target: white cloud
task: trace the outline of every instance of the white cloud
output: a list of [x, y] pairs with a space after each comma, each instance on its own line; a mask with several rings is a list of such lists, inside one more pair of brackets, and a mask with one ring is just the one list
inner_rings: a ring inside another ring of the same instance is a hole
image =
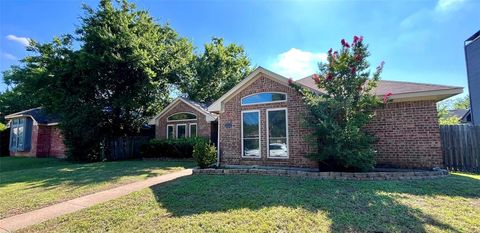
[[2, 53], [2, 54], [5, 59], [12, 60], [17, 60], [19, 59], [15, 56], [9, 53]]
[[434, 8], [430, 9], [423, 9], [413, 13], [404, 19], [400, 24], [401, 27], [405, 29], [419, 27], [421, 27], [425, 22], [432, 21], [442, 22], [451, 18], [454, 14], [453, 13], [465, 7], [467, 0], [438, 0], [438, 1]]
[[8, 38], [6, 39], [22, 44], [24, 46], [28, 46], [29, 44], [29, 38], [24, 37], [20, 37], [13, 35], [9, 35], [5, 37]]
[[467, 0], [439, 0], [435, 8], [435, 11], [442, 13], [454, 11], [459, 10], [463, 5], [466, 1]]
[[296, 79], [302, 78], [312, 74], [318, 71], [318, 62], [325, 62], [327, 58], [327, 53], [315, 53], [294, 48], [292, 48], [285, 52], [278, 55], [275, 60], [268, 68], [277, 73], [289, 78]]

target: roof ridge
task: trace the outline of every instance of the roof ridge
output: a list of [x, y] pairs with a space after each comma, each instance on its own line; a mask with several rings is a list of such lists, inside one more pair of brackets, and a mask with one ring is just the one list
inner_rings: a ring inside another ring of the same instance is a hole
[[405, 81], [391, 80], [380, 80], [378, 81], [391, 82], [401, 83], [412, 84], [422, 85], [437, 86], [441, 87], [456, 88], [463, 88], [463, 87], [447, 85], [439, 84], [428, 83], [418, 82]]
[[11, 116], [13, 116], [25, 113], [33, 110], [37, 110], [37, 109], [39, 110], [44, 108], [42, 107], [34, 107], [36, 108], [32, 108], [28, 109], [13, 113], [6, 115], [6, 117]]
[[[438, 84], [428, 83], [418, 82], [404, 81], [392, 80], [388, 80], [380, 79], [379, 82], [393, 82], [400, 83], [413, 84], [422, 85], [437, 86], [441, 87], [456, 88], [463, 88], [463, 87], [447, 85]], [[306, 79], [311, 78], [313, 75], [314, 74], [307, 76], [296, 81], [294, 82], [297, 82]]]

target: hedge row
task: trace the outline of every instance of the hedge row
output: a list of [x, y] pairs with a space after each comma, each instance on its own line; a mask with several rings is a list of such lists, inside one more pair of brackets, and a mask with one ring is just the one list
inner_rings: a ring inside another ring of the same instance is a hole
[[147, 158], [160, 158], [164, 157], [173, 158], [193, 158], [193, 153], [194, 145], [200, 141], [208, 143], [208, 139], [201, 137], [190, 137], [192, 138], [170, 139], [154, 139], [145, 144], [142, 145], [140, 151], [142, 157]]

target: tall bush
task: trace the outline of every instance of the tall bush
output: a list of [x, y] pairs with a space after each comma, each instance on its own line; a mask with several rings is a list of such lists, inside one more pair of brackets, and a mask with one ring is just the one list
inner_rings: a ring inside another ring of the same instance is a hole
[[206, 168], [212, 165], [216, 162], [216, 148], [207, 141], [203, 140], [200, 140], [195, 143], [193, 151], [193, 156], [196, 161], [198, 166], [201, 168]]
[[[363, 38], [355, 36], [351, 45], [343, 38], [339, 52], [329, 49], [326, 63], [319, 64], [319, 73], [312, 76], [316, 84], [325, 94], [318, 95], [302, 88], [293, 82], [289, 82], [304, 95], [304, 99], [311, 113], [307, 119], [310, 125], [315, 126], [313, 135], [316, 151], [310, 154], [310, 158], [320, 162], [321, 166], [325, 165], [333, 169], [366, 171], [372, 169], [375, 164], [373, 145], [375, 138], [361, 129], [373, 118], [375, 109], [381, 104], [381, 100], [372, 91], [377, 86], [383, 67], [383, 62], [378, 66], [372, 75], [370, 75], [369, 64], [366, 59], [369, 55], [368, 46], [364, 43]], [[387, 94], [384, 98], [385, 103], [391, 94]]]

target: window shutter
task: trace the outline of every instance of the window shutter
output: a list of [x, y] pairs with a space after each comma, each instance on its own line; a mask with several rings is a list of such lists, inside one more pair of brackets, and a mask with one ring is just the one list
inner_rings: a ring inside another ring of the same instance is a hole
[[31, 147], [32, 128], [33, 123], [32, 119], [28, 118], [26, 118], [25, 129], [25, 134], [24, 147], [24, 151], [30, 151]]

